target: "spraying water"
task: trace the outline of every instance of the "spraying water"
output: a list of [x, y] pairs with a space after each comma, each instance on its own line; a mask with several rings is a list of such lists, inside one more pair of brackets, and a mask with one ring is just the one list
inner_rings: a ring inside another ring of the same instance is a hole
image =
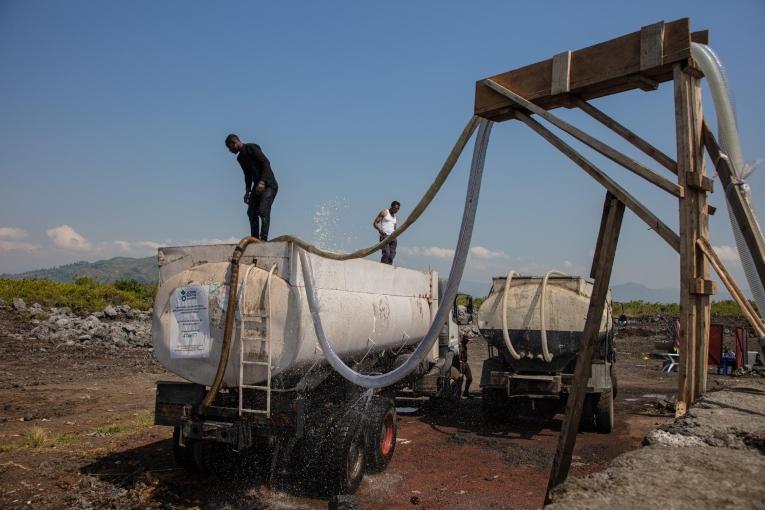
[[322, 201], [319, 205], [313, 216], [314, 226], [314, 244], [322, 249], [338, 251], [353, 245], [359, 237], [343, 229], [343, 225], [348, 225], [347, 219], [350, 214], [350, 206], [349, 201], [345, 196], [328, 200]]

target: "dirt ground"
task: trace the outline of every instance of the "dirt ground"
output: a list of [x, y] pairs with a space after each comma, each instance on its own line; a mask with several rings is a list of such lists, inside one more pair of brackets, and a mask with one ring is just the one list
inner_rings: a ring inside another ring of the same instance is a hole
[[[31, 326], [10, 311], [0, 311], [0, 508], [230, 508], [235, 509], [326, 508], [328, 502], [303, 494], [298, 481], [278, 478], [268, 485], [261, 469], [246, 469], [233, 476], [204, 477], [187, 473], [174, 464], [170, 428], [153, 425], [154, 382], [174, 378], [152, 360], [149, 348], [101, 350], [62, 346], [56, 349], [28, 336]], [[480, 397], [465, 399], [457, 412], [441, 415], [422, 405], [414, 414], [399, 414], [397, 451], [385, 473], [366, 476], [357, 494], [362, 509], [405, 508], [466, 508], [529, 509], [542, 507], [551, 460], [556, 446], [561, 416], [543, 422], [532, 415], [518, 417], [513, 423], [487, 426], [482, 422]], [[619, 393], [616, 403], [616, 425], [613, 434], [581, 433], [578, 438], [571, 474], [584, 475], [601, 470], [614, 457], [639, 447], [645, 434], [655, 426], [673, 421], [673, 411], [661, 404], [674, 396], [677, 375], [660, 373], [661, 361], [647, 357], [661, 328], [659, 323], [628, 329], [617, 339]], [[470, 354], [477, 392], [485, 346], [473, 341]], [[24, 340], [12, 340], [7, 333], [21, 334]]]

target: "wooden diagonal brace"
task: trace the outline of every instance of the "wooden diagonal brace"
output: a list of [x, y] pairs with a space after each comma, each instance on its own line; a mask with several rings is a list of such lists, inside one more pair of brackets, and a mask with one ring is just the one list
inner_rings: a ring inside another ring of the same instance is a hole
[[678, 253], [680, 249], [680, 238], [675, 232], [658, 218], [651, 211], [617, 183], [610, 177], [545, 127], [535, 120], [521, 112], [517, 112], [516, 117], [527, 125], [569, 158], [622, 202], [673, 248]]
[[734, 181], [734, 176], [729, 159], [721, 150], [706, 121], [704, 121], [702, 127], [703, 141], [714, 164], [734, 216], [737, 222], [752, 257], [760, 281], [765, 285], [765, 240], [754, 215], [746, 203], [746, 199], [741, 189]]
[[492, 80], [483, 81], [488, 87], [533, 113], [538, 115], [554, 125], [608, 158], [673, 195], [680, 198], [684, 197], [684, 189], [680, 186], [657, 174], [641, 164], [554, 115], [543, 108], [538, 106]]
[[677, 164], [673, 159], [615, 120], [591, 104], [578, 97], [573, 97], [572, 103], [599, 122], [607, 127], [675, 174], [677, 174]]
[[595, 249], [596, 257], [594, 284], [576, 363], [575, 371], [567, 403], [558, 444], [551, 471], [547, 491], [546, 502], [550, 502], [550, 494], [553, 489], [566, 479], [569, 469], [585, 399], [587, 382], [591, 374], [591, 365], [597, 342], [606, 302], [611, 274], [623, 217], [625, 205], [608, 192], [606, 199], [607, 203], [604, 209], [605, 218], [601, 221], [603, 226]]

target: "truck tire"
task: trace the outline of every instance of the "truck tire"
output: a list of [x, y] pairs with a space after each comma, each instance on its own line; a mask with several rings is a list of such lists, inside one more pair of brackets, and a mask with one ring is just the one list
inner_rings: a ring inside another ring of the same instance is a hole
[[501, 388], [482, 388], [482, 409], [483, 417], [486, 423], [492, 423], [500, 421], [507, 416], [508, 412], [509, 400], [506, 395], [506, 391]]
[[367, 446], [366, 463], [367, 470], [371, 472], [380, 472], [384, 470], [392, 459], [396, 445], [397, 429], [396, 409], [392, 401], [386, 397], [376, 396], [371, 400], [368, 409]]
[[194, 473], [199, 472], [194, 458], [192, 446], [193, 446], [193, 440], [186, 439], [185, 446], [181, 446], [180, 441], [181, 432], [179, 427], [174, 427], [173, 436], [173, 452], [176, 463], [185, 470]]
[[600, 395], [596, 405], [596, 419], [597, 431], [600, 433], [607, 434], [612, 432], [614, 424], [614, 405], [613, 391], [609, 391]]
[[203, 440], [194, 441], [190, 447], [197, 472], [204, 474], [211, 474], [230, 472], [234, 466], [234, 457], [233, 452], [227, 445], [216, 442], [212, 440], [207, 439]]
[[598, 394], [587, 394], [584, 399], [582, 412], [580, 422], [580, 431], [595, 431], [597, 422], [596, 417], [596, 411], [597, 405], [600, 395]]
[[357, 410], [352, 409], [336, 421], [332, 427], [326, 444], [328, 449], [324, 464], [324, 470], [325, 477], [322, 488], [329, 494], [354, 494], [364, 476], [366, 460], [366, 439], [362, 417]]

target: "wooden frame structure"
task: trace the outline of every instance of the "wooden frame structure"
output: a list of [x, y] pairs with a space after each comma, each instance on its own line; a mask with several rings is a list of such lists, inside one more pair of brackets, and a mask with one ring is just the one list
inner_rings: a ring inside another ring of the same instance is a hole
[[[567, 477], [583, 405], [584, 394], [605, 302], [624, 209], [629, 208], [680, 255], [681, 352], [676, 413], [681, 416], [693, 402], [706, 391], [707, 366], [711, 297], [717, 289], [710, 279], [710, 266], [715, 270], [758, 334], [765, 335], [765, 326], [723, 265], [709, 242], [708, 218], [715, 210], [708, 203], [708, 194], [713, 192], [713, 182], [706, 172], [704, 151], [706, 147], [726, 190], [731, 180], [730, 164], [702, 117], [700, 82], [703, 76], [691, 57], [691, 42], [708, 44], [708, 31], [691, 32], [689, 18], [660, 23], [645, 26], [639, 31], [580, 50], [563, 52], [549, 59], [478, 81], [476, 85], [475, 115], [494, 121], [520, 120], [580, 167], [606, 189], [606, 198], [590, 276], [594, 279], [594, 287], [562, 428], [548, 486], [548, 493]], [[675, 160], [592, 105], [587, 100], [635, 89], [652, 91], [668, 80], [674, 84], [677, 155]], [[662, 189], [679, 201], [679, 233], [674, 232], [636, 198], [600, 169], [533, 117], [546, 121], [602, 155]], [[549, 112], [558, 107], [579, 108], [654, 160], [673, 175], [667, 178]], [[741, 227], [761, 279], [765, 282], [765, 241], [734, 186], [730, 196], [732, 210]]]

